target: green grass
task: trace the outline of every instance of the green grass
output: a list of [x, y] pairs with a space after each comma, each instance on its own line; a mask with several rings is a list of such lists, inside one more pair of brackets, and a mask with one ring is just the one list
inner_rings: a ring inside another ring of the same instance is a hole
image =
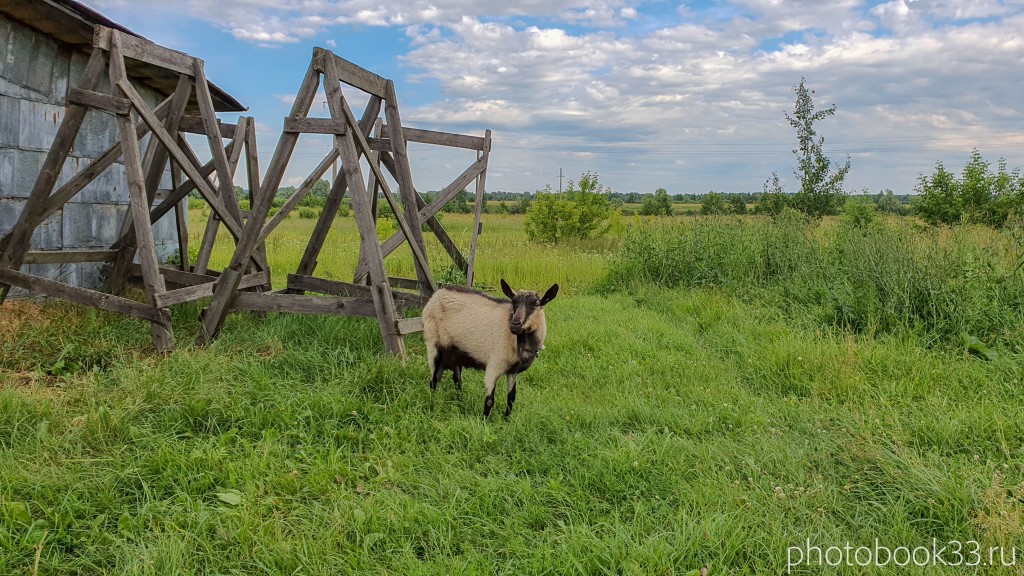
[[[522, 376], [514, 417], [482, 422], [482, 375], [471, 372], [461, 396], [452, 389], [450, 375], [431, 397], [421, 338], [409, 337], [410, 362], [384, 357], [375, 321], [353, 318], [231, 315], [216, 343], [202, 350], [188, 345], [198, 329], [198, 304], [173, 309], [179, 350], [166, 358], [153, 355], [147, 327], [135, 321], [62, 304], [8, 303], [0, 314], [0, 574], [31, 574], [44, 574], [440, 574], [685, 574], [709, 563], [711, 574], [782, 574], [788, 547], [803, 544], [913, 546], [955, 540], [1024, 548], [1024, 417], [1024, 364], [1008, 350], [989, 363], [946, 348], [927, 348], [910, 334], [858, 334], [803, 321], [773, 302], [740, 298], [719, 287], [667, 288], [634, 285], [601, 295], [584, 289], [606, 273], [602, 253], [615, 249], [615, 240], [549, 248], [524, 241], [515, 218], [487, 219], [479, 271], [487, 284], [503, 277], [534, 288], [557, 280], [572, 288], [548, 306], [549, 336], [543, 356]], [[303, 247], [297, 238], [313, 221], [292, 219], [269, 246], [271, 258], [294, 266]], [[355, 257], [340, 230], [337, 245], [320, 260], [324, 271], [345, 278]], [[962, 574], [965, 568], [932, 567], [923, 574]], [[864, 569], [845, 566], [827, 573], [862, 574]], [[444, 215], [448, 229], [458, 234], [458, 217]], [[826, 573], [818, 567], [793, 573]]]

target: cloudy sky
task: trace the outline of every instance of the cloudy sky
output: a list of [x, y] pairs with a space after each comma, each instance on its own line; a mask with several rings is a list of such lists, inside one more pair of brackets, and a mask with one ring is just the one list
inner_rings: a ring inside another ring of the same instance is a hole
[[[803, 76], [819, 108], [836, 104], [837, 114], [818, 125], [830, 156], [838, 163], [851, 156], [848, 189], [910, 193], [920, 172], [930, 173], [938, 159], [959, 172], [974, 147], [993, 163], [1003, 156], [1011, 167], [1024, 167], [1024, 0], [708, 0], [689, 2], [610, 0], [217, 0], [85, 0], [86, 4], [152, 40], [203, 58], [210, 78], [248, 106], [260, 125], [261, 158], [266, 166], [314, 47], [318, 45], [396, 82], [405, 125], [479, 135], [493, 129], [494, 141], [487, 190], [533, 191], [548, 185], [558, 189], [560, 169], [568, 181], [589, 170], [617, 192], [650, 192], [662, 186], [672, 193], [757, 192], [774, 170], [792, 191], [795, 137], [783, 114], [793, 108], [795, 86]], [[417, 189], [441, 189], [474, 159], [415, 145], [410, 151]], [[328, 150], [329, 141], [304, 135], [285, 182], [298, 183]], [[362, 103], [354, 93], [351, 100], [358, 115]], [[313, 110], [326, 115], [322, 101]]]

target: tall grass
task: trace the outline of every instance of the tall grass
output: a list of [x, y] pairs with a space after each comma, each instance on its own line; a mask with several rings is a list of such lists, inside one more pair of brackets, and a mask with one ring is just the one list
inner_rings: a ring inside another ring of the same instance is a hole
[[[522, 216], [484, 215], [475, 267], [475, 284], [488, 288], [498, 287], [500, 278], [505, 278], [512, 286], [536, 289], [557, 283], [570, 294], [588, 286], [605, 273], [607, 257], [617, 244], [616, 238], [568, 241], [558, 245], [536, 244], [529, 242], [522, 230]], [[284, 287], [288, 273], [294, 273], [306, 247], [313, 227], [312, 221], [292, 214], [269, 237], [266, 244], [274, 288]], [[316, 275], [330, 279], [351, 281], [358, 258], [359, 235], [353, 218], [338, 216], [326, 239], [318, 260]], [[453, 270], [452, 260], [432, 233], [424, 233], [428, 259], [437, 281], [457, 281], [461, 276]], [[443, 215], [443, 225], [465, 257], [469, 257], [473, 214], [447, 214]], [[416, 278], [412, 255], [407, 245], [403, 245], [385, 259], [389, 275], [409, 278]], [[227, 266], [235, 246], [228, 232], [221, 227], [209, 267], [215, 270]], [[208, 214], [197, 210], [190, 213], [190, 244], [197, 247], [201, 241]], [[398, 229], [391, 221], [383, 218], [377, 223], [381, 241]]]
[[749, 218], [698, 218], [684, 223], [644, 224], [629, 229], [600, 286], [614, 290], [641, 284], [668, 287], [716, 287], [741, 297], [778, 305], [795, 318], [810, 316], [823, 324], [865, 334], [914, 334], [931, 343], [961, 344], [971, 338], [1021, 351], [1020, 333], [1024, 332], [1024, 275], [1018, 266], [1022, 249], [1011, 234], [978, 227], [943, 229], [921, 227], [907, 220], [880, 220], [863, 227], [842, 222], [808, 223], [794, 213], [775, 219]]

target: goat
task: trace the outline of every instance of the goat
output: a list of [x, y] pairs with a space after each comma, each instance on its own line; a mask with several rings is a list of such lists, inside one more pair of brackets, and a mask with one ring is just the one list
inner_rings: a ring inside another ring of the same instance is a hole
[[449, 286], [439, 289], [430, 299], [423, 310], [424, 338], [427, 350], [427, 358], [432, 374], [430, 386], [433, 393], [445, 370], [452, 370], [455, 388], [461, 391], [461, 371], [463, 367], [484, 370], [485, 392], [484, 419], [488, 417], [493, 405], [496, 382], [500, 376], [507, 375], [507, 399], [506, 418], [511, 414], [516, 396], [516, 382], [518, 375], [530, 367], [543, 347], [546, 331], [544, 306], [556, 297], [559, 286], [554, 284], [540, 297], [537, 292], [524, 290], [513, 291], [503, 278], [500, 283], [503, 292], [510, 300], [500, 299], [476, 290], [459, 286]]

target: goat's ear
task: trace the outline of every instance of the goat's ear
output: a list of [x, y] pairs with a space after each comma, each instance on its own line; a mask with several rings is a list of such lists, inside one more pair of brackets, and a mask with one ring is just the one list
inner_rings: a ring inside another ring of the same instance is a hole
[[507, 297], [511, 299], [515, 297], [515, 293], [507, 283], [504, 279], [500, 279], [500, 284], [503, 292]]
[[541, 306], [542, 306], [553, 300], [557, 295], [559, 288], [558, 284], [554, 284], [553, 286], [549, 288], [542, 298], [541, 301]]

